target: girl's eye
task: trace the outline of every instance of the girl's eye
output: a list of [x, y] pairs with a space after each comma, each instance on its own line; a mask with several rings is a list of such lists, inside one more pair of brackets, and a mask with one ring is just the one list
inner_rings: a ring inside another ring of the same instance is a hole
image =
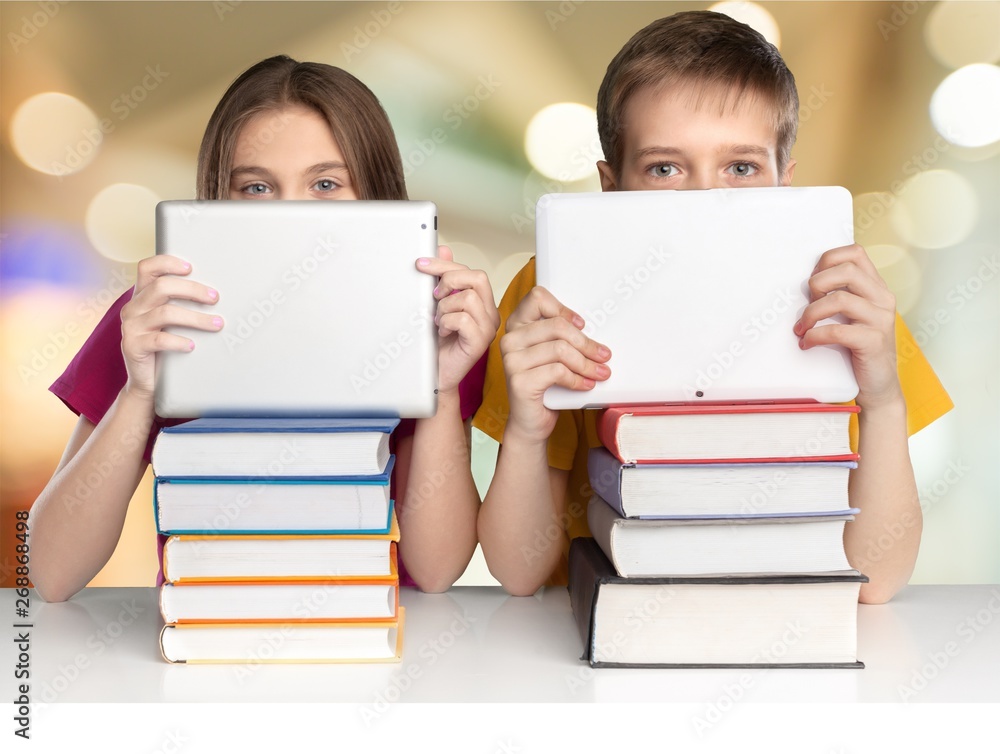
[[249, 194], [263, 194], [267, 193], [269, 189], [265, 184], [260, 183], [248, 184], [243, 190]]
[[337, 184], [333, 180], [329, 179], [321, 179], [315, 184], [315, 188], [321, 191], [331, 191], [337, 188]]
[[736, 163], [730, 167], [731, 172], [738, 177], [744, 178], [752, 176], [758, 171], [758, 167], [751, 163]]
[[677, 170], [675, 166], [671, 164], [661, 164], [650, 167], [648, 171], [653, 177], [660, 178], [666, 178], [671, 177], [676, 174]]

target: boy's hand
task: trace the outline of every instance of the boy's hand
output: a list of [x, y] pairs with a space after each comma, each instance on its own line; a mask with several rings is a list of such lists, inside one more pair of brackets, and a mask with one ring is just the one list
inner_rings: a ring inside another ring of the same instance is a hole
[[589, 390], [599, 381], [607, 380], [611, 372], [606, 363], [611, 357], [611, 351], [582, 333], [585, 322], [581, 316], [564, 306], [545, 288], [536, 285], [508, 318], [506, 332], [500, 342], [510, 408], [507, 431], [513, 430], [530, 441], [545, 442], [554, 428], [558, 412], [543, 407], [543, 392], [550, 386], [559, 385], [572, 390]]
[[[902, 394], [897, 372], [894, 328], [895, 318], [895, 298], [861, 245], [855, 244], [826, 251], [821, 257], [808, 282], [811, 300], [793, 329], [803, 349], [822, 344], [837, 344], [851, 350], [853, 366], [859, 389], [856, 404], [872, 409], [902, 399]], [[816, 326], [817, 321], [839, 314], [847, 320], [847, 324], [828, 324]]]
[[439, 258], [422, 258], [417, 261], [417, 270], [440, 278], [433, 295], [437, 303], [435, 317], [439, 338], [439, 393], [456, 391], [461, 381], [490, 345], [500, 324], [500, 318], [494, 302], [493, 293], [486, 272], [472, 269], [453, 261], [452, 252], [447, 246], [439, 246]]

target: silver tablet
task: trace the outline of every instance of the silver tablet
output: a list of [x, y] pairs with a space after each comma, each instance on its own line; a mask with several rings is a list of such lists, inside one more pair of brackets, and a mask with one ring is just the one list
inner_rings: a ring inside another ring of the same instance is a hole
[[839, 402], [852, 400], [858, 391], [848, 350], [831, 345], [802, 350], [792, 328], [809, 301], [807, 282], [822, 252], [854, 242], [851, 194], [842, 187], [773, 188], [643, 191], [546, 195], [539, 199], [537, 213], [537, 282], [587, 321], [585, 332], [612, 350], [611, 377], [589, 391], [575, 392], [556, 386], [545, 391], [544, 405], [557, 409], [633, 404], [760, 401], [765, 400]]
[[429, 201], [232, 201], [165, 201], [156, 206], [156, 253], [174, 255], [192, 263], [190, 278], [219, 290], [219, 301], [211, 307], [180, 300], [174, 303], [221, 316], [226, 323], [220, 332], [170, 328], [195, 340], [193, 352], [156, 354], [156, 414], [165, 417], [242, 416], [364, 416], [427, 417], [436, 411], [437, 341], [433, 277], [416, 271], [417, 258], [437, 256], [436, 206]]

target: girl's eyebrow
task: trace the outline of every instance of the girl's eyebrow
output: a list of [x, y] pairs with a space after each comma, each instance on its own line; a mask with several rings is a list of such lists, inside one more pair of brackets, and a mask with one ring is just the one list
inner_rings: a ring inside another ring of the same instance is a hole
[[231, 173], [232, 177], [245, 174], [270, 176], [270, 172], [266, 168], [255, 166], [241, 166], [243, 165], [234, 167]]
[[319, 163], [309, 168], [307, 172], [311, 173], [315, 173], [329, 171], [346, 170], [347, 166], [343, 162], [333, 161], [329, 161], [327, 162]]

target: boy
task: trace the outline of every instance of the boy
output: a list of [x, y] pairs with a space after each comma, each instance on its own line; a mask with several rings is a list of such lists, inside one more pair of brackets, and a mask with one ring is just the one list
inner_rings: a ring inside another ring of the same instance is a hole
[[[602, 190], [696, 189], [790, 185], [796, 162], [789, 156], [797, 130], [798, 100], [794, 80], [776, 49], [751, 28], [715, 12], [684, 12], [654, 22], [633, 36], [610, 64], [598, 94], [598, 128], [606, 161], [598, 162]], [[552, 384], [583, 391], [609, 376], [610, 350], [582, 334], [584, 320], [534, 283], [534, 259], [513, 280], [499, 308], [504, 321], [491, 348], [484, 398], [473, 424], [502, 443], [494, 477], [478, 516], [478, 534], [489, 568], [509, 593], [528, 596], [544, 584], [565, 584], [569, 538], [587, 535], [587, 449], [598, 446], [592, 411], [555, 412], [542, 406], [542, 394]], [[845, 528], [845, 547], [850, 563], [871, 578], [861, 589], [861, 602], [887, 602], [909, 580], [921, 536], [921, 514], [906, 438], [950, 409], [953, 405], [895, 312], [895, 300], [862, 247], [854, 244], [823, 253], [809, 281], [811, 300], [794, 330], [802, 348], [834, 343], [849, 348], [860, 391], [855, 402], [863, 409], [851, 440], [864, 460], [850, 478], [850, 504], [863, 512]], [[841, 313], [849, 324], [815, 326], [819, 319]], [[887, 533], [892, 532], [893, 545], [881, 548], [873, 544]], [[897, 365], [896, 351], [912, 355]]]

